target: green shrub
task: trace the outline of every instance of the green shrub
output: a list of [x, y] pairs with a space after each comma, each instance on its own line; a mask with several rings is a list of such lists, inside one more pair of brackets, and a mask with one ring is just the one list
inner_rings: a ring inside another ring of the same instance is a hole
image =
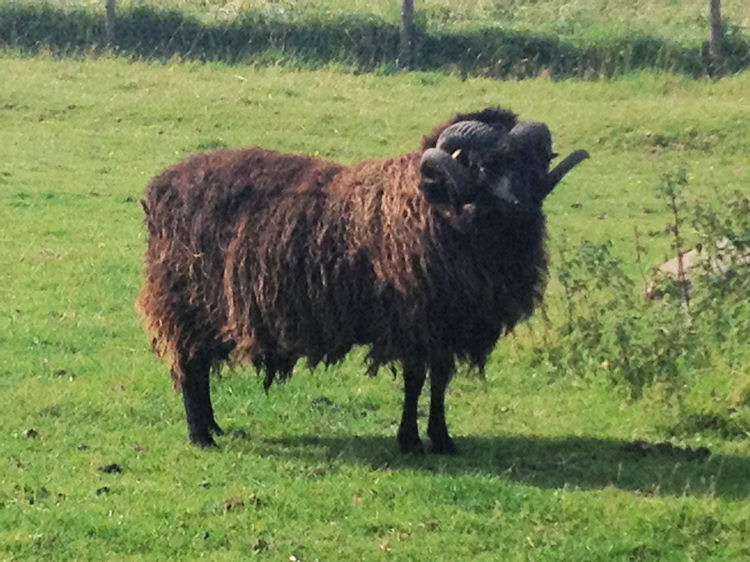
[[[561, 321], [555, 322], [545, 315], [545, 342], [534, 349], [532, 365], [543, 368], [552, 376], [595, 377], [605, 373], [615, 385], [625, 385], [634, 399], [641, 398], [646, 387], [660, 384], [678, 405], [681, 420], [672, 431], [679, 433], [712, 429], [726, 437], [750, 436], [750, 415], [747, 382], [740, 377], [722, 390], [702, 384], [701, 378], [731, 379], [748, 360], [747, 335], [750, 331], [750, 197], [739, 192], [715, 197], [721, 207], [700, 202], [687, 205], [684, 197], [688, 182], [687, 170], [683, 167], [674, 172], [662, 175], [656, 190], [666, 201], [671, 220], [665, 229], [672, 237], [675, 256], [688, 250], [686, 239], [697, 241], [702, 260], [692, 270], [685, 264], [689, 279], [683, 284], [665, 276], [643, 275], [644, 291], [636, 291], [637, 283], [626, 274], [623, 261], [611, 254], [612, 242], [595, 244], [586, 240], [574, 248], [563, 248], [557, 259], [557, 277], [563, 289], [560, 299], [547, 304], [563, 311]], [[656, 293], [660, 298], [644, 299], [647, 287]], [[639, 240], [636, 233], [636, 247], [640, 262]], [[711, 394], [711, 400], [705, 400], [701, 393]]]

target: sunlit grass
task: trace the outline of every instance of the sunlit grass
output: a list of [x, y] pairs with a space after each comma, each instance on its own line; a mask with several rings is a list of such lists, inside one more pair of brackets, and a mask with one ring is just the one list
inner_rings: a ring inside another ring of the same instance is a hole
[[[663, 442], [675, 420], [668, 398], [655, 387], [638, 403], [603, 377], [550, 380], [528, 367], [527, 342], [541, 340], [542, 332], [523, 327], [498, 345], [483, 379], [460, 375], [450, 385], [448, 419], [463, 455], [456, 457], [401, 457], [394, 441], [402, 386], [384, 371], [374, 380], [363, 376], [361, 350], [336, 367], [308, 372], [301, 363], [292, 381], [265, 394], [252, 371], [225, 371], [213, 382], [217, 417], [227, 431], [216, 452], [188, 446], [179, 396], [172, 392], [167, 371], [150, 353], [133, 308], [145, 242], [139, 199], [148, 178], [192, 151], [255, 144], [350, 162], [411, 150], [434, 125], [458, 111], [498, 104], [549, 124], [559, 153], [585, 147], [593, 157], [567, 178], [547, 203], [552, 256], [562, 244], [609, 240], [634, 275], [633, 227], [645, 233], [664, 229], [666, 210], [654, 191], [660, 172], [686, 162], [695, 198], [712, 198], [714, 184], [743, 190], [750, 182], [750, 122], [747, 118], [748, 74], [713, 83], [645, 73], [598, 83], [538, 80], [501, 82], [422, 73], [355, 76], [331, 70], [300, 72], [208, 64], [151, 64], [104, 58], [78, 61], [3, 56], [1, 65], [0, 109], [0, 328], [3, 443], [0, 470], [0, 554], [11, 559], [195, 558], [342, 559], [739, 559], [750, 556], [746, 541], [750, 465], [748, 439], [725, 440], [710, 431], [685, 436], [670, 449], [640, 450], [634, 441]], [[645, 238], [647, 263], [656, 264], [669, 253], [669, 239], [657, 232]], [[99, 470], [116, 462], [122, 473]], [[712, 456], [693, 455], [701, 447], [709, 447]]]

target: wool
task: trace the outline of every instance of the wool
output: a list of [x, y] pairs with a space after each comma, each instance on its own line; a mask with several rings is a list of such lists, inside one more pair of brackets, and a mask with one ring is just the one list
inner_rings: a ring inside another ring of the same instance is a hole
[[[432, 130], [416, 151], [386, 159], [368, 160], [349, 167], [309, 156], [286, 154], [259, 148], [232, 149], [192, 155], [151, 180], [143, 203], [149, 240], [145, 260], [146, 280], [137, 301], [155, 352], [170, 364], [174, 386], [183, 392], [191, 439], [198, 444], [214, 444], [209, 432], [218, 430], [208, 396], [208, 370], [224, 363], [254, 366], [265, 373], [265, 386], [289, 378], [299, 357], [312, 364], [338, 362], [357, 344], [369, 347], [370, 375], [384, 364], [402, 364], [408, 387], [420, 389], [428, 370], [437, 389], [446, 385], [458, 360], [482, 367], [499, 337], [529, 315], [540, 300], [546, 280], [545, 219], [541, 206], [515, 217], [493, 205], [484, 193], [458, 223], [454, 211], [428, 203], [421, 190], [420, 158], [449, 124], [468, 119], [482, 120], [506, 133], [515, 123], [515, 116], [506, 110], [491, 110], [458, 116]], [[452, 452], [442, 410], [442, 396], [433, 396], [436, 412], [431, 406], [430, 433], [440, 452]], [[399, 438], [403, 450], [421, 448], [406, 402]]]

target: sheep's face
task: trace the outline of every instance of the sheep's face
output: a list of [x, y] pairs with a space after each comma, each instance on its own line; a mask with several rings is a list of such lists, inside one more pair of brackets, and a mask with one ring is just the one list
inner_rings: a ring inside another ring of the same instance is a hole
[[448, 216], [457, 216], [467, 211], [473, 214], [492, 211], [499, 212], [504, 216], [523, 218], [539, 213], [544, 199], [566, 172], [588, 155], [582, 150], [566, 158], [566, 169], [549, 170], [550, 162], [556, 155], [552, 150], [552, 138], [545, 124], [534, 122], [520, 122], [510, 132], [504, 133], [478, 121], [463, 121], [450, 126], [441, 134], [436, 147], [426, 150], [421, 161], [422, 180], [420, 186], [425, 198]]
[[530, 153], [507, 135], [499, 143], [497, 149], [472, 154], [464, 161], [471, 171], [473, 199], [480, 210], [496, 210], [507, 216], [535, 214], [541, 210], [550, 157]]
[[539, 198], [534, 196], [533, 184], [543, 180], [546, 175], [546, 167], [531, 166], [525, 161], [524, 154], [512, 149], [507, 143], [502, 143], [507, 146], [497, 147], [492, 150], [478, 150], [469, 148], [457, 149], [451, 153], [452, 162], [447, 162], [444, 157], [433, 160], [424, 161], [421, 170], [422, 176], [421, 189], [429, 202], [441, 208], [452, 209], [459, 214], [466, 205], [478, 205], [482, 208], [495, 207], [508, 210], [529, 211], [540, 208]]

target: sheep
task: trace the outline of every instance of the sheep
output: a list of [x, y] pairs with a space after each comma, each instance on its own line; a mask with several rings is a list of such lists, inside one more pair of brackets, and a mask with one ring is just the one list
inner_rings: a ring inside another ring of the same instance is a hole
[[427, 432], [434, 453], [453, 453], [456, 449], [447, 429], [444, 411], [445, 390], [458, 360], [482, 367], [499, 337], [529, 315], [541, 298], [546, 279], [545, 222], [541, 203], [565, 174], [589, 155], [576, 150], [551, 171], [552, 141], [547, 126], [537, 122], [519, 122], [510, 110], [492, 108], [458, 115], [427, 134], [419, 148], [407, 154], [346, 166], [322, 159], [253, 147], [194, 154], [151, 180], [143, 202], [149, 239], [145, 258], [146, 280], [137, 301], [155, 352], [169, 363], [173, 384], [182, 394], [190, 442], [200, 446], [215, 446], [213, 435], [222, 433], [213, 413], [208, 374], [223, 364], [252, 365], [265, 375], [264, 387], [289, 378], [299, 357], [311, 364], [339, 362], [353, 346], [367, 346], [370, 375], [383, 365], [402, 365], [405, 398], [396, 440], [404, 454], [424, 451], [417, 428], [417, 402], [428, 372], [430, 377], [430, 406]]

